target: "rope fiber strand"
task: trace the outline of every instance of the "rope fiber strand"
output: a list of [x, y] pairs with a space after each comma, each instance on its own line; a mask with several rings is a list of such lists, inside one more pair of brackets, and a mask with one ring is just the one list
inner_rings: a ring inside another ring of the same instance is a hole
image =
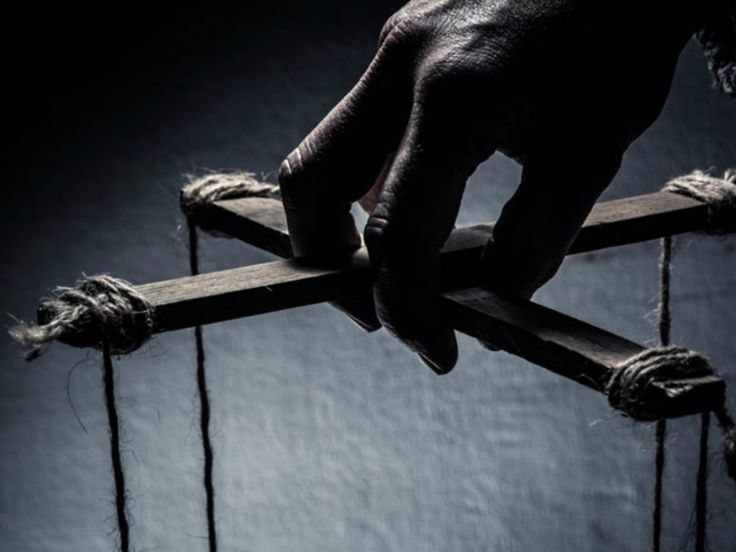
[[706, 232], [712, 234], [723, 234], [736, 231], [736, 169], [728, 169], [722, 178], [714, 177], [703, 171], [694, 171], [690, 174], [678, 177], [666, 183], [662, 190], [669, 192], [686, 196], [700, 201], [708, 205], [708, 223], [709, 227]]
[[42, 301], [39, 309], [45, 321], [41, 324], [21, 323], [10, 331], [11, 336], [26, 348], [26, 360], [32, 360], [38, 357], [47, 343], [57, 339], [71, 339], [78, 343], [94, 347], [102, 351], [103, 360], [102, 364], [104, 395], [110, 441], [110, 456], [114, 481], [114, 499], [121, 552], [130, 552], [130, 525], [128, 521], [126, 483], [121, 451], [120, 422], [116, 404], [113, 354], [124, 354], [134, 351], [149, 339], [153, 330], [152, 305], [128, 282], [105, 275], [86, 277], [76, 288], [57, 288], [49, 299]]
[[219, 236], [224, 235], [214, 231], [205, 225], [202, 215], [210, 203], [222, 200], [253, 197], [281, 199], [279, 186], [258, 180], [252, 173], [237, 171], [231, 172], [207, 172], [200, 176], [188, 175], [188, 181], [182, 188], [180, 192], [180, 206], [187, 219], [195, 222], [202, 229]]
[[[715, 372], [708, 361], [702, 354], [681, 347], [670, 346], [650, 348], [632, 357], [619, 365], [607, 388], [608, 399], [612, 407], [618, 409], [626, 415], [638, 421], [645, 421], [654, 419], [644, 397], [647, 387], [656, 381], [664, 381], [711, 375]], [[736, 480], [736, 429], [724, 403], [712, 405], [711, 410], [715, 413], [723, 432], [724, 456], [729, 475]]]
[[32, 360], [38, 357], [48, 343], [60, 339], [70, 339], [101, 350], [107, 346], [112, 354], [125, 354], [136, 350], [151, 337], [153, 330], [152, 305], [129, 282], [106, 275], [98, 275], [83, 279], [76, 288], [61, 287], [56, 289], [51, 296], [40, 303], [39, 311], [45, 320], [42, 324], [20, 323], [9, 331], [11, 337], [26, 348], [26, 360]]
[[[196, 326], [194, 330], [196, 355], [196, 374], [198, 393], [200, 400], [200, 430], [202, 441], [202, 447], [204, 459], [203, 466], [203, 482], [206, 499], [206, 512], [209, 552], [217, 552], [217, 534], [215, 514], [215, 491], [213, 479], [214, 453], [211, 441], [210, 430], [211, 409], [207, 382], [203, 330], [202, 326]], [[193, 276], [199, 274], [198, 242], [197, 227], [191, 216], [187, 217], [189, 240], [189, 253], [190, 271]]]
[[108, 427], [110, 439], [110, 451], [112, 468], [114, 479], [114, 493], [116, 513], [121, 552], [128, 552], [130, 547], [130, 531], [127, 510], [127, 498], [124, 467], [122, 461], [120, 433], [120, 424], [116, 405], [115, 388], [115, 378], [111, 352], [106, 343], [103, 347], [103, 376], [105, 396], [105, 402], [108, 419]]
[[[209, 227], [203, 214], [211, 203], [221, 200], [254, 197], [281, 199], [279, 186], [257, 180], [252, 173], [235, 171], [232, 172], [208, 172], [199, 176], [191, 176], [180, 192], [180, 207], [186, 218], [188, 227], [190, 272], [193, 276], [199, 274], [199, 242], [197, 228], [218, 236], [226, 236]], [[198, 393], [200, 400], [200, 428], [204, 460], [203, 467], [203, 483], [205, 491], [209, 552], [217, 552], [217, 532], [215, 514], [215, 489], [213, 479], [214, 453], [210, 433], [211, 408], [207, 381], [203, 329], [197, 325], [194, 329], [196, 356], [196, 368]]]

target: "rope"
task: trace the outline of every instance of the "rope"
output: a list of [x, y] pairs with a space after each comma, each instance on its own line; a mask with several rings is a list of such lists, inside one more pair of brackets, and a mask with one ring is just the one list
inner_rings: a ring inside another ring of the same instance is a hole
[[130, 527], [127, 514], [127, 499], [125, 477], [120, 444], [120, 423], [115, 397], [114, 369], [112, 355], [132, 352], [148, 340], [153, 332], [152, 306], [130, 283], [104, 275], [85, 278], [76, 288], [57, 288], [49, 299], [42, 301], [39, 309], [45, 321], [41, 324], [20, 323], [10, 330], [10, 336], [27, 348], [26, 359], [32, 360], [38, 357], [47, 343], [57, 339], [69, 339], [101, 350], [103, 359], [102, 366], [105, 404], [107, 413], [111, 460], [114, 482], [114, 499], [121, 552], [130, 552]]
[[714, 177], [704, 172], [696, 170], [688, 175], [678, 177], [666, 183], [662, 190], [693, 198], [707, 204], [708, 210], [708, 228], [706, 232], [712, 234], [722, 234], [736, 231], [736, 169], [728, 169], [722, 178]]
[[655, 460], [655, 475], [654, 498], [654, 505], [652, 517], [653, 522], [652, 531], [652, 551], [659, 552], [661, 548], [662, 514], [662, 501], [663, 481], [665, 465], [665, 444], [667, 425], [665, 420], [659, 420], [656, 425], [655, 442], [656, 447]]
[[[195, 338], [198, 392], [200, 400], [200, 428], [204, 458], [203, 477], [206, 499], [206, 511], [208, 534], [209, 552], [217, 552], [217, 534], [216, 530], [213, 473], [213, 461], [214, 453], [209, 432], [211, 412], [207, 385], [203, 333], [202, 326], [195, 326], [194, 331]], [[190, 270], [192, 275], [199, 275], [198, 239], [196, 225], [190, 216], [188, 217], [189, 251]]]
[[[699, 353], [680, 347], [669, 346], [650, 348], [619, 364], [607, 387], [608, 398], [611, 406], [621, 411], [626, 415], [636, 420], [644, 421], [653, 419], [652, 410], [645, 399], [645, 392], [653, 382], [713, 375], [714, 372], [707, 359]], [[724, 455], [729, 475], [736, 480], [736, 427], [724, 403], [712, 405], [711, 410], [715, 413], [723, 432]]]
[[153, 331], [152, 307], [146, 298], [128, 282], [105, 275], [86, 277], [76, 288], [58, 287], [49, 298], [42, 301], [38, 309], [45, 321], [41, 324], [20, 323], [10, 330], [10, 335], [27, 349], [25, 356], [28, 361], [38, 357], [46, 344], [58, 339], [67, 339], [100, 349], [108, 347], [113, 354], [123, 354], [131, 352], [139, 347], [149, 339]]
[[[208, 207], [216, 201], [249, 197], [258, 197], [280, 199], [280, 191], [278, 186], [257, 180], [252, 173], [242, 172], [209, 172], [200, 176], [191, 176], [180, 192], [180, 206], [187, 219], [189, 242], [189, 259], [191, 275], [199, 274], [198, 243], [197, 227], [215, 235], [223, 235], [209, 226], [204, 215]], [[211, 410], [207, 385], [203, 333], [202, 327], [197, 325], [194, 329], [196, 356], [198, 392], [200, 400], [200, 428], [204, 458], [203, 477], [206, 499], [206, 511], [209, 548], [210, 552], [217, 552], [217, 536], [215, 516], [215, 491], [213, 481], [213, 460], [214, 454], [209, 430], [211, 414]]]
[[[671, 278], [671, 264], [673, 248], [672, 238], [668, 236], [661, 240], [660, 269], [660, 294], [658, 306], [658, 324], [659, 344], [662, 348], [670, 345], [671, 332], [670, 286]], [[655, 475], [652, 546], [653, 552], [660, 552], [661, 546], [662, 517], [663, 513], [662, 504], [663, 483], [666, 457], [665, 447], [667, 428], [667, 422], [664, 418], [656, 422], [655, 443]]]
[[[180, 192], [180, 202], [181, 208], [187, 219], [189, 242], [189, 258], [191, 275], [199, 274], [198, 243], [197, 227], [215, 235], [222, 235], [209, 226], [204, 215], [208, 207], [216, 201], [249, 197], [258, 197], [280, 199], [280, 191], [278, 186], [257, 180], [252, 173], [242, 172], [210, 172], [200, 176], [191, 176]], [[203, 332], [201, 326], [196, 326], [194, 330], [196, 354], [198, 393], [200, 398], [200, 427], [204, 457], [203, 480], [206, 497], [206, 508], [209, 548], [210, 552], [216, 552], [217, 546], [213, 475], [213, 458], [214, 454], [209, 430], [211, 410], [207, 385]]]
[[107, 412], [110, 441], [111, 460], [114, 479], [114, 495], [121, 552], [129, 552], [129, 523], [127, 517], [125, 475], [122, 462], [120, 440], [120, 424], [115, 401], [114, 374], [111, 350], [106, 343], [103, 347], [103, 376], [105, 396], [105, 403]]
[[[621, 363], [607, 385], [609, 404], [635, 420], [646, 420], [657, 419], [655, 438], [655, 475], [652, 538], [652, 551], [657, 552], [661, 551], [662, 513], [662, 493], [666, 454], [665, 445], [667, 428], [665, 419], [658, 419], [645, 399], [645, 393], [649, 385], [657, 381], [713, 375], [713, 370], [707, 358], [696, 352], [680, 347], [670, 346], [672, 321], [670, 305], [671, 268], [673, 251], [673, 237], [664, 237], [661, 242], [660, 269], [660, 293], [658, 309], [658, 328], [659, 346], [645, 350]], [[709, 203], [709, 232], [721, 234], [729, 223], [724, 213], [736, 205], [733, 184], [736, 171], [729, 172], [722, 182], [697, 171], [691, 175], [672, 181], [666, 185], [665, 190], [677, 193], [687, 190], [687, 195]], [[701, 433], [699, 443], [699, 463], [697, 475], [695, 508], [696, 513], [695, 552], [705, 552], [707, 543], [707, 504], [708, 442], [710, 423], [710, 412], [703, 412], [701, 416]], [[736, 480], [736, 425], [727, 410], [725, 401], [712, 407], [723, 433], [724, 456], [729, 476]]]
[[203, 215], [210, 204], [216, 201], [249, 197], [256, 197], [281, 199], [279, 186], [257, 180], [253, 174], [246, 172], [235, 171], [233, 172], [209, 172], [200, 176], [188, 175], [188, 181], [180, 191], [180, 206], [187, 219], [193, 219], [200, 228], [218, 236], [225, 236], [212, 228], [207, 224], [206, 219]]
[[708, 443], [710, 424], [710, 416], [707, 411], [701, 415], [701, 430], [699, 444], [699, 463], [696, 482], [696, 492], [695, 507], [696, 515], [695, 548], [695, 552], [705, 552], [706, 548], [707, 526], [707, 488], [708, 466]]

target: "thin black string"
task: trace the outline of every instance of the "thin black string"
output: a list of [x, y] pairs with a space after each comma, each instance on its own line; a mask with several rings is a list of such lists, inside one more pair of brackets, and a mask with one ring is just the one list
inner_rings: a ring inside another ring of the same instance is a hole
[[126, 512], [125, 476], [122, 463], [120, 444], [120, 427], [115, 398], [114, 375], [112, 357], [108, 343], [104, 343], [103, 350], [103, 374], [105, 397], [109, 428], [111, 457], [115, 487], [115, 502], [120, 542], [120, 552], [129, 552], [129, 524]]
[[[695, 552], [705, 552], [707, 543], [707, 505], [708, 443], [710, 419], [710, 412], [704, 412], [701, 416], [701, 429], [699, 445], [699, 462], [696, 485], [695, 512], [696, 521], [695, 536]], [[660, 274], [659, 322], [658, 326], [660, 346], [666, 346], [670, 344], [671, 336], [671, 312], [670, 305], [671, 269], [673, 250], [673, 239], [669, 236], [662, 239], [661, 245]], [[656, 434], [655, 489], [653, 519], [653, 551], [659, 552], [660, 548], [662, 523], [662, 493], [665, 458], [666, 420], [657, 421]]]
[[[203, 332], [201, 326], [196, 326], [194, 330], [196, 349], [197, 381], [200, 400], [200, 427], [204, 457], [203, 480], [206, 497], [206, 510], [209, 548], [209, 552], [217, 552], [217, 543], [214, 498], [213, 469], [213, 450], [209, 431], [211, 412], [207, 385], [204, 346], [203, 341]], [[192, 275], [199, 275], [198, 244], [198, 238], [196, 226], [192, 220], [188, 218], [189, 244], [189, 252], [190, 270]]]
[[[656, 447], [655, 458], [655, 475], [652, 540], [652, 552], [660, 552], [661, 546], [662, 518], [662, 498], [665, 463], [665, 446], [667, 426], [666, 420], [662, 419], [657, 422], [655, 438]], [[661, 239], [659, 313], [658, 328], [660, 346], [666, 346], [670, 345], [671, 323], [670, 298], [671, 263], [672, 255], [672, 238], [668, 236]]]
[[697, 476], [696, 493], [696, 516], [695, 549], [696, 552], [705, 552], [707, 544], [707, 491], [708, 463], [708, 443], [710, 420], [710, 413], [706, 412], [701, 415], [701, 428], [699, 458], [699, 464]]
[[670, 299], [671, 269], [673, 250], [673, 244], [672, 237], [668, 236], [661, 240], [660, 275], [659, 321], [658, 322], [659, 340], [660, 346], [666, 346], [670, 345], [671, 335], [671, 318]]
[[666, 420], [659, 420], [656, 425], [656, 432], [655, 477], [654, 498], [653, 521], [653, 530], [652, 551], [659, 552], [660, 550], [662, 523], [662, 500], [663, 480], [665, 461], [665, 452]]

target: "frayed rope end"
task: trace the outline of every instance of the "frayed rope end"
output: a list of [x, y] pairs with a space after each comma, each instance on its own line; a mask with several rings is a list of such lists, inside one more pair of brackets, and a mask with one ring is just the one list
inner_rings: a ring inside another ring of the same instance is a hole
[[32, 360], [40, 356], [46, 345], [55, 340], [61, 340], [76, 346], [89, 346], [101, 349], [106, 343], [112, 353], [121, 354], [132, 352], [148, 340], [153, 332], [153, 309], [147, 299], [128, 282], [105, 275], [86, 277], [76, 288], [57, 288], [48, 299], [43, 300], [39, 307], [41, 324], [21, 322], [9, 330], [10, 337], [26, 348], [25, 360]]
[[23, 356], [27, 361], [31, 361], [39, 357], [43, 350], [43, 346], [54, 339], [50, 337], [47, 329], [40, 325], [21, 322], [10, 328], [8, 332], [11, 338], [25, 349]]

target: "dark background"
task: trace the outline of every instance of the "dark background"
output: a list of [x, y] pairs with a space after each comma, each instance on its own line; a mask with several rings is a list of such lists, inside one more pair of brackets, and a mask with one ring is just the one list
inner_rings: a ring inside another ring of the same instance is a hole
[[[212, 394], [218, 519], [222, 550], [520, 550], [635, 550], [648, 548], [651, 509], [653, 427], [631, 423], [612, 413], [602, 397], [504, 353], [491, 354], [461, 337], [461, 361], [452, 375], [435, 377], [383, 331], [368, 336], [323, 305], [212, 326], [206, 333]], [[1, 236], [0, 308], [6, 313], [32, 319], [37, 300], [56, 284], [71, 284], [83, 273], [107, 272], [139, 283], [186, 274], [186, 251], [176, 197], [185, 173], [203, 169], [240, 168], [272, 176], [280, 161], [350, 87], [370, 60], [382, 22], [401, 3], [349, 0], [312, 3], [276, 0], [265, 5], [154, 10], [124, 6], [91, 9], [38, 7], [10, 10], [4, 18], [5, 176], [0, 212]], [[36, 363], [26, 364], [8, 338], [0, 340], [0, 549], [18, 551], [111, 550], [115, 544], [110, 473], [98, 354], [55, 346]], [[134, 541], [138, 550], [206, 549], [191, 332], [163, 335], [117, 364]], [[714, 92], [699, 49], [693, 42], [683, 53], [671, 96], [660, 120], [633, 146], [606, 198], [655, 191], [669, 178], [696, 168], [722, 170], [736, 164], [736, 103]], [[558, 277], [537, 296], [542, 302], [643, 343], [653, 344], [657, 245], [649, 243], [569, 258]], [[733, 238], [691, 237], [679, 238], [674, 273], [674, 340], [707, 353], [733, 388], [736, 266]], [[698, 420], [688, 418], [670, 425], [665, 493], [665, 550], [690, 545]], [[499, 155], [479, 168], [467, 192], [459, 222], [464, 224], [494, 219], [518, 180], [519, 168]], [[724, 476], [717, 435], [711, 437], [710, 541], [713, 550], [727, 550], [736, 539], [735, 486]], [[270, 257], [235, 242], [203, 240], [204, 268], [210, 270], [266, 260]]]

